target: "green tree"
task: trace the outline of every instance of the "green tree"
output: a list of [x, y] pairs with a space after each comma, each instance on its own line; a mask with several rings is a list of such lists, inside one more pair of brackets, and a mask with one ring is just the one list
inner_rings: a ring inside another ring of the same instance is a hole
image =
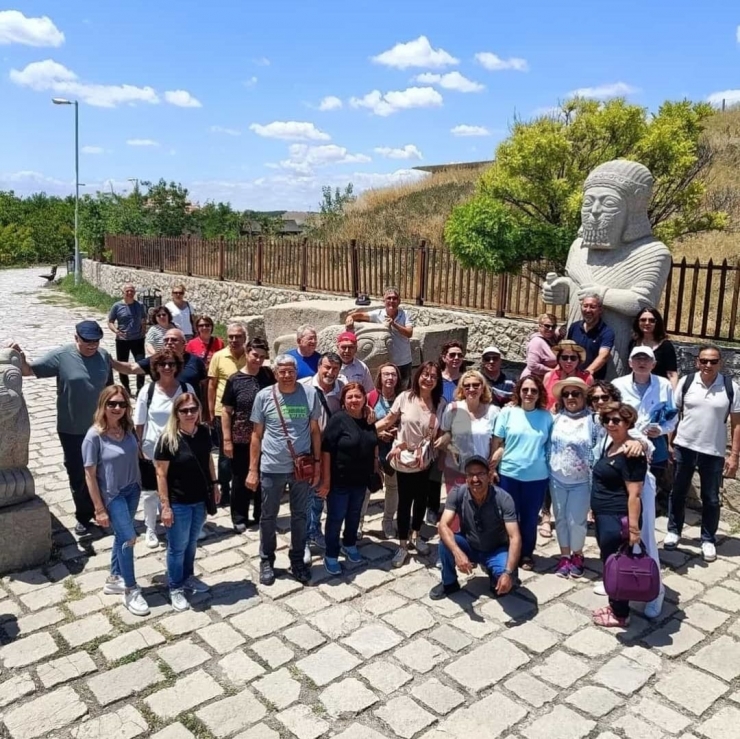
[[[665, 102], [654, 116], [645, 109], [619, 98], [605, 103], [577, 98], [563, 104], [558, 114], [514, 123], [510, 137], [498, 146], [494, 164], [482, 175], [474, 200], [453, 210], [445, 230], [450, 248], [464, 265], [504, 272], [517, 271], [525, 261], [544, 258], [562, 267], [579, 226], [583, 184], [589, 172], [597, 165], [615, 158], [630, 158], [647, 165], [656, 179], [649, 216], [657, 235], [668, 243], [685, 234], [726, 227], [726, 214], [705, 209], [706, 175], [712, 160], [712, 151], [702, 136], [705, 121], [714, 111], [707, 103]], [[492, 203], [505, 207], [509, 214], [505, 219]]]
[[147, 189], [142, 206], [148, 216], [149, 230], [152, 235], [176, 237], [187, 233], [189, 229], [191, 205], [188, 194], [188, 190], [178, 183], [173, 182], [167, 183], [163, 178], [156, 183], [145, 181], [140, 184]]

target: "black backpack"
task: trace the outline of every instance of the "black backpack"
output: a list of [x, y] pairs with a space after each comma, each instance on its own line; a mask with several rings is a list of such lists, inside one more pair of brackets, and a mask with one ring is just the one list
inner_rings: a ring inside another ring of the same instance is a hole
[[[731, 377], [722, 374], [726, 394], [729, 402], [728, 405], [728, 409], [724, 419], [726, 423], [730, 415], [734, 399], [734, 389]], [[679, 406], [679, 410], [683, 415], [683, 402], [690, 387], [696, 377], [697, 372], [692, 372], [686, 376], [681, 396], [681, 402]]]
[[[155, 388], [156, 382], [150, 382], [147, 389], [147, 400], [146, 404], [147, 412], [149, 408], [153, 399]], [[179, 383], [182, 394], [183, 393], [189, 392], [187, 383], [181, 382]]]

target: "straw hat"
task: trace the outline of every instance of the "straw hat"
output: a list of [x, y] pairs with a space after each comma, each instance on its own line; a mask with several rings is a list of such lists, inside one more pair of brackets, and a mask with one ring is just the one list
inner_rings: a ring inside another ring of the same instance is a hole
[[586, 352], [584, 348], [572, 340], [562, 340], [556, 345], [552, 347], [552, 350], [557, 356], [566, 350], [574, 352], [578, 354], [583, 363], [586, 359]]
[[565, 387], [573, 387], [582, 390], [585, 398], [589, 388], [585, 381], [577, 377], [569, 377], [555, 383], [551, 391], [553, 396], [558, 400], [560, 400], [562, 392]]

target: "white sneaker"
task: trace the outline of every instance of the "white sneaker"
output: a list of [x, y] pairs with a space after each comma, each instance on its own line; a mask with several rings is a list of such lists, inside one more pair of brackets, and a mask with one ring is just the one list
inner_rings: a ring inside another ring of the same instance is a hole
[[184, 583], [183, 587], [184, 589], [194, 593], [205, 593], [210, 591], [210, 587], [200, 579], [193, 575], [187, 579]]
[[603, 596], [607, 595], [604, 585], [603, 581], [597, 581], [594, 586], [593, 591], [596, 595]]
[[665, 537], [663, 543], [663, 549], [675, 549], [679, 542], [679, 535], [673, 532], [668, 532]]
[[658, 618], [662, 610], [665, 594], [665, 588], [661, 585], [660, 591], [658, 597], [652, 601], [648, 602], [645, 607], [644, 612], [645, 617], [649, 619], [654, 619]]
[[184, 591], [185, 590], [180, 589], [176, 590], [170, 590], [170, 599], [172, 607], [176, 611], [185, 611], [190, 609], [190, 605], [185, 596]]
[[304, 551], [304, 556], [303, 561], [306, 566], [311, 566], [312, 562], [312, 555], [309, 544], [307, 544]]
[[133, 614], [139, 616], [144, 616], [150, 614], [150, 609], [139, 588], [138, 587], [127, 591], [123, 593], [123, 602], [125, 607]]
[[400, 568], [405, 563], [408, 556], [408, 550], [404, 547], [399, 547], [393, 557], [391, 563], [394, 568]]
[[145, 535], [145, 545], [149, 548], [153, 549], [159, 547], [159, 541], [155, 531], [151, 529], [147, 529]]
[[711, 562], [715, 561], [717, 557], [715, 545], [711, 542], [706, 541], [701, 544], [702, 555], [704, 562]]
[[418, 535], [414, 542], [414, 545], [417, 551], [420, 555], [425, 556], [429, 554], [431, 550], [431, 546]]
[[120, 576], [110, 576], [106, 581], [103, 587], [103, 593], [108, 595], [113, 594], [121, 594], [125, 593], [125, 584], [123, 578]]

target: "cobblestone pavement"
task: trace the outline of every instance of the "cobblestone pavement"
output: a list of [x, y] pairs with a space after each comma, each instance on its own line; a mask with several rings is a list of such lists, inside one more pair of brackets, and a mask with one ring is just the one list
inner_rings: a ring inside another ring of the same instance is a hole
[[[698, 555], [696, 518], [687, 533], [694, 541], [664, 556], [667, 602], [661, 619], [653, 624], [636, 614], [626, 632], [607, 632], [590, 625], [589, 610], [605, 602], [591, 591], [599, 569], [594, 539], [589, 537], [587, 579], [576, 583], [553, 575], [555, 544], [540, 546], [538, 573], [527, 573], [520, 591], [497, 601], [486, 592], [487, 580], [478, 572], [453, 599], [432, 603], [426, 594], [439, 577], [430, 561], [413, 559], [400, 570], [389, 569], [394, 545], [379, 538], [380, 498], [376, 495], [361, 550], [368, 562], [341, 579], [330, 580], [316, 560], [313, 585], [305, 588], [284, 576], [268, 589], [257, 584], [257, 532], [235, 535], [224, 512], [208, 523], [208, 539], [198, 551], [197, 570], [213, 589], [190, 612], [175, 614], [163, 596], [164, 551], [136, 545], [137, 576], [153, 609], [150, 617], [136, 618], [123, 609], [118, 596], [102, 595], [112, 538], [104, 537], [81, 549], [70, 534], [72, 507], [55, 433], [54, 382], [27, 380], [25, 389], [32, 416], [31, 465], [38, 489], [54, 514], [54, 561], [44, 568], [4, 578], [0, 583], [0, 618], [4, 641], [0, 649], [0, 736], [22, 739], [45, 736], [61, 739], [227, 737], [246, 739], [341, 737], [345, 739], [403, 738], [563, 739], [628, 737], [731, 739], [740, 735], [740, 541], [726, 535], [718, 546], [719, 560], [706, 567]], [[0, 272], [0, 306], [8, 335], [21, 341], [32, 357], [71, 338], [75, 322], [92, 313], [48, 296], [34, 270]], [[286, 566], [287, 509], [283, 514], [278, 565]]]

